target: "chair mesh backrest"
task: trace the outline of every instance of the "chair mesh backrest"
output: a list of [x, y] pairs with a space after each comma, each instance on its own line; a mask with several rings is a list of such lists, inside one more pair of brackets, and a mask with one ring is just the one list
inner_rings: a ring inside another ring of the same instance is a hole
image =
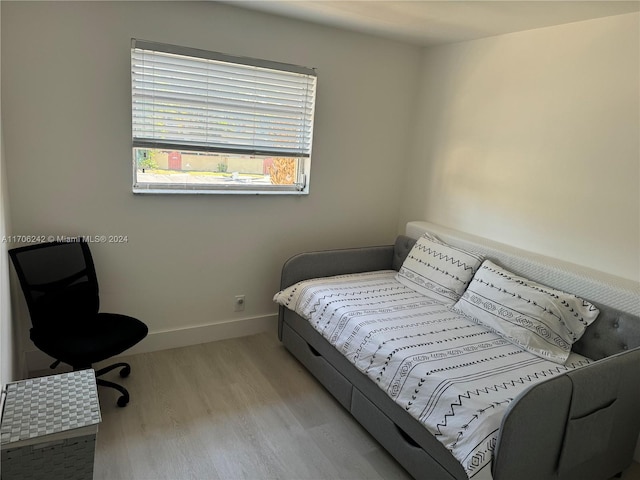
[[52, 242], [13, 249], [9, 252], [21, 285], [29, 310], [33, 326], [54, 328], [65, 323], [75, 323], [97, 313], [99, 306], [97, 278], [88, 245], [82, 242], [62, 243]]

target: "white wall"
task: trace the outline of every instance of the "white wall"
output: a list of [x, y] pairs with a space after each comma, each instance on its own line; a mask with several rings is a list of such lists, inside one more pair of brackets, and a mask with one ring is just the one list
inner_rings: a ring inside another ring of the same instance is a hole
[[[0, 245], [0, 387], [4, 388], [5, 383], [18, 379], [17, 371], [18, 365], [16, 356], [17, 348], [11, 314], [8, 256], [7, 252], [8, 244], [3, 240]], [[4, 145], [1, 108], [0, 110], [0, 240], [4, 238], [8, 230], [8, 204], [6, 183]], [[5, 400], [3, 395], [0, 405]], [[1, 89], [1, 74], [0, 76], [0, 91]], [[0, 51], [2, 46], [0, 39]]]
[[[148, 344], [158, 348], [172, 344], [159, 340], [160, 333], [195, 326], [202, 327], [181, 333], [179, 343], [211, 340], [209, 325], [221, 325], [227, 335], [230, 321], [247, 319], [241, 333], [272, 319], [277, 310], [272, 298], [279, 285], [280, 269], [285, 259], [301, 250], [391, 242], [396, 234], [402, 177], [409, 152], [409, 112], [418, 88], [420, 48], [209, 2], [2, 2], [2, 108], [13, 234], [119, 234], [128, 236], [128, 244], [94, 244], [93, 250], [101, 284], [103, 308], [139, 316], [157, 337]], [[133, 196], [131, 190], [130, 43], [132, 37], [314, 67], [319, 71], [310, 196], [305, 197], [207, 196]], [[233, 313], [233, 295], [246, 294], [246, 311]]]
[[426, 49], [423, 56], [419, 115], [415, 132], [414, 153], [406, 179], [406, 190], [400, 224], [412, 219], [424, 219], [631, 279], [640, 279], [640, 194], [639, 15], [634, 13]]
[[[3, 240], [0, 246], [0, 385], [4, 386], [7, 382], [17, 380], [19, 367], [17, 355], [18, 347], [15, 331], [12, 320], [9, 272], [8, 243]], [[8, 229], [8, 205], [4, 159], [4, 143], [2, 139], [2, 126], [0, 122], [0, 239], [6, 236]]]

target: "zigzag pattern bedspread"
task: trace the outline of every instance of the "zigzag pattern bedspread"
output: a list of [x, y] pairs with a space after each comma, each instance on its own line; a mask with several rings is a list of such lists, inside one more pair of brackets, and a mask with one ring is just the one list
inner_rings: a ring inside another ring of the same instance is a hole
[[423, 424], [461, 463], [470, 478], [491, 478], [491, 460], [502, 418], [510, 402], [529, 386], [544, 379], [587, 364], [589, 360], [573, 352], [564, 366], [540, 358], [525, 351], [482, 326], [451, 311], [447, 305], [404, 286], [395, 279], [396, 271], [379, 271], [303, 281], [276, 294], [274, 300], [308, 320], [330, 343], [359, 369], [377, 383], [389, 396]]

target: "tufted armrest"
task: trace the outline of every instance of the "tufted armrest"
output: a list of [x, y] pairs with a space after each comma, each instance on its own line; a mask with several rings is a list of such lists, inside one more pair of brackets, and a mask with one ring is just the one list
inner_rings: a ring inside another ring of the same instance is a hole
[[301, 253], [290, 258], [284, 265], [282, 271], [280, 288], [283, 289], [300, 281], [315, 278], [325, 277], [345, 274], [388, 269], [392, 269], [393, 259], [393, 246], [383, 246], [343, 249]]
[[621, 311], [605, 305], [595, 305], [600, 309], [600, 313], [595, 322], [588, 327], [580, 340], [573, 345], [573, 351], [592, 359], [597, 360], [625, 351], [640, 347], [640, 335], [639, 320], [637, 316]]

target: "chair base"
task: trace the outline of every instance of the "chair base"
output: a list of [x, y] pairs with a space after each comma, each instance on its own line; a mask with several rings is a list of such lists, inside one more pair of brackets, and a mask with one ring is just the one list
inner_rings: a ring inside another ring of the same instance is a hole
[[130, 398], [128, 392], [125, 388], [120, 385], [100, 378], [96, 378], [97, 385], [113, 388], [119, 391], [123, 395], [118, 398], [117, 403], [118, 407], [125, 407], [128, 403]]
[[[119, 362], [95, 371], [96, 381], [96, 385], [112, 388], [123, 394], [117, 399], [117, 405], [120, 407], [125, 407], [129, 402], [130, 398], [129, 393], [126, 388], [116, 383], [99, 378], [101, 376], [117, 368], [122, 368], [119, 373], [121, 378], [125, 378], [131, 373], [131, 368], [129, 364], [124, 362]], [[74, 366], [74, 370], [79, 370], [87, 368], [92, 368], [91, 366], [78, 368]]]
[[114, 364], [113, 364], [96, 371], [95, 375], [98, 377], [115, 369], [122, 367], [122, 369], [119, 373], [121, 378], [126, 378], [131, 373], [131, 368], [129, 364], [124, 362], [119, 362]]

